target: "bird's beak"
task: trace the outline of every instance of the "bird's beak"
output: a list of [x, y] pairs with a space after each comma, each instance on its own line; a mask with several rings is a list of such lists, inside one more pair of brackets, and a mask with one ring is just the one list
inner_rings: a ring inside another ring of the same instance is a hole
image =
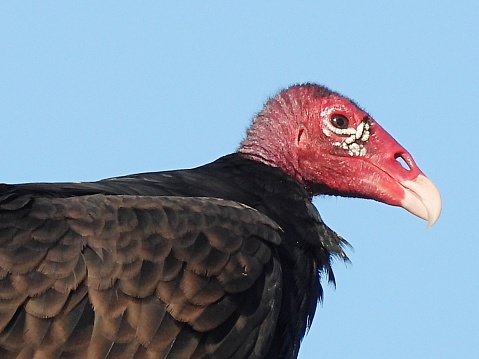
[[436, 186], [427, 177], [420, 173], [415, 179], [402, 181], [400, 184], [405, 188], [405, 197], [401, 202], [401, 206], [413, 214], [423, 219], [428, 221], [427, 229], [435, 224], [441, 212], [442, 206], [441, 196]]
[[429, 180], [419, 168], [410, 154], [378, 124], [374, 122], [374, 132], [368, 144], [371, 150], [364, 158], [378, 168], [383, 173], [376, 173], [379, 179], [378, 183], [386, 194], [378, 198], [384, 202], [402, 207], [411, 213], [429, 222], [426, 228], [430, 228], [438, 220], [442, 207], [442, 203], [440, 194], [438, 190], [431, 180]]

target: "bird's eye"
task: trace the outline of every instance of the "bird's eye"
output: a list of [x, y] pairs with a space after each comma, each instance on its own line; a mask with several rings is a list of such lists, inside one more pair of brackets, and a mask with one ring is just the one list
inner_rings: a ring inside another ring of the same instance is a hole
[[334, 114], [331, 118], [331, 124], [335, 127], [341, 129], [345, 129], [349, 127], [349, 120], [343, 115], [338, 114]]

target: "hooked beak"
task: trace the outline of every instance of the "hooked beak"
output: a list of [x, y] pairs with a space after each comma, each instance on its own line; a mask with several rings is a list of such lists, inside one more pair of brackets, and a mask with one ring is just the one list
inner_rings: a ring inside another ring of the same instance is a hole
[[380, 189], [379, 193], [370, 197], [392, 205], [400, 206], [416, 216], [428, 221], [427, 229], [433, 226], [438, 219], [442, 208], [442, 203], [440, 193], [436, 187], [424, 174], [418, 167], [411, 155], [393, 138], [378, 124], [373, 123], [374, 129], [367, 144], [368, 148], [368, 152], [364, 158], [379, 170], [372, 177]]
[[399, 183], [405, 188], [405, 196], [401, 203], [401, 207], [407, 210], [411, 213], [423, 219], [428, 221], [427, 229], [428, 228], [432, 227], [436, 222], [441, 212], [442, 206], [441, 196], [436, 186], [428, 178], [421, 174], [419, 174], [415, 179], [403, 181]]

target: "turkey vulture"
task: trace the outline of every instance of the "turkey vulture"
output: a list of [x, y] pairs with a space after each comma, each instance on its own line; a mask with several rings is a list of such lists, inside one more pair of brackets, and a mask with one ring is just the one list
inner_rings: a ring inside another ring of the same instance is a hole
[[304, 84], [290, 87], [269, 100], [255, 118], [238, 150], [211, 163], [193, 169], [137, 174], [84, 183], [0, 184], [0, 358], [296, 358], [301, 340], [313, 318], [318, 301], [322, 296], [321, 278], [334, 280], [330, 262], [333, 257], [347, 259], [343, 249], [347, 242], [324, 224], [311, 201], [313, 196], [323, 194], [367, 198], [402, 207], [432, 224], [437, 220], [441, 207], [440, 193], [418, 168], [410, 155], [370, 116], [349, 99], [320, 85]]

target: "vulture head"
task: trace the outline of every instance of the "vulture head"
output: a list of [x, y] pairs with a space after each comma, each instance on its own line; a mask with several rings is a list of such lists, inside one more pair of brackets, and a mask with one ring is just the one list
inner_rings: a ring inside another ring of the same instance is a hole
[[439, 192], [435, 186], [418, 167], [410, 154], [395, 140], [367, 113], [351, 100], [322, 86], [310, 84], [291, 86], [269, 100], [263, 109], [255, 118], [239, 150], [244, 156], [279, 168], [302, 184], [311, 195], [326, 194], [374, 199], [391, 205], [400, 206], [417, 216], [428, 221], [428, 227], [432, 226], [438, 219], [441, 209], [441, 200]]

